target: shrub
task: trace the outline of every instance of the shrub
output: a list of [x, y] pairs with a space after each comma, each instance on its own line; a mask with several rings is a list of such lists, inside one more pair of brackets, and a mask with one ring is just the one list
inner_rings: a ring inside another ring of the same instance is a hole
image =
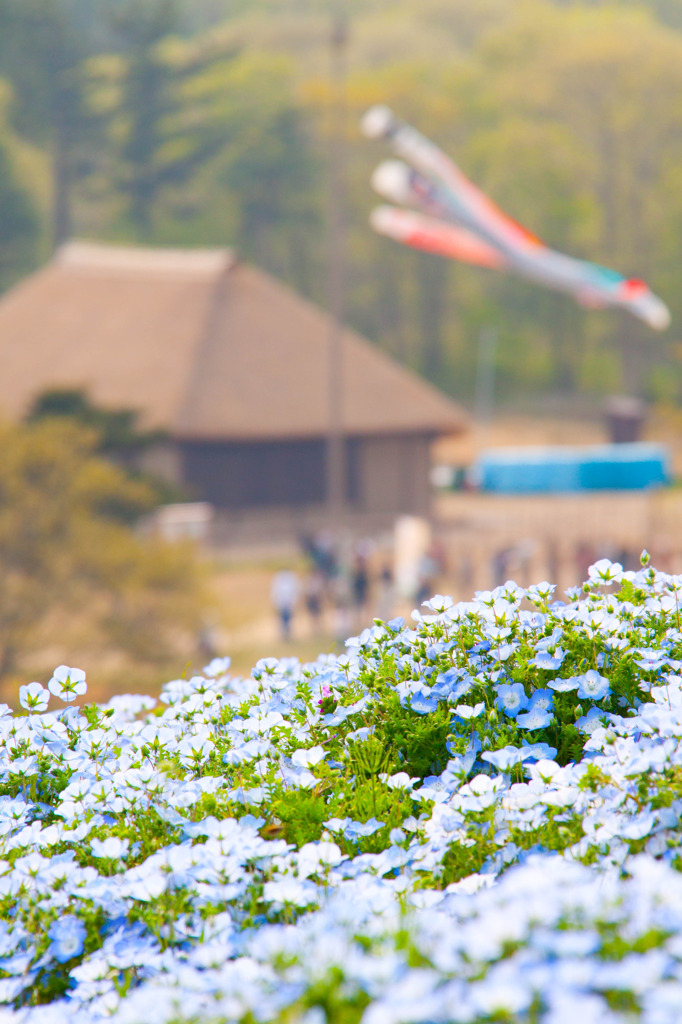
[[[302, 665], [294, 659], [261, 659], [249, 679], [232, 678], [227, 659], [213, 661], [200, 676], [167, 684], [160, 699], [130, 696], [80, 710], [70, 702], [86, 687], [81, 673], [61, 665], [45, 689], [36, 682], [21, 689], [26, 715], [3, 714], [0, 809], [0, 997], [20, 1022], [300, 1021], [376, 1024], [425, 1021], [677, 1024], [682, 1014], [682, 675], [679, 599], [682, 580], [645, 566], [634, 574], [603, 560], [591, 569], [587, 585], [554, 602], [549, 583], [523, 589], [511, 583], [458, 605], [437, 596], [409, 627], [399, 618], [348, 640], [347, 654]], [[68, 704], [63, 710], [46, 710], [53, 697]]]

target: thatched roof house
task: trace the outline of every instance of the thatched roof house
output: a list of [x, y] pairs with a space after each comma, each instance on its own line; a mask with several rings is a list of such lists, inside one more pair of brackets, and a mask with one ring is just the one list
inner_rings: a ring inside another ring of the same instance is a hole
[[[83, 387], [92, 401], [106, 407], [139, 409], [141, 425], [164, 429], [172, 440], [165, 454], [166, 470], [193, 487], [198, 495], [225, 509], [320, 506], [324, 499], [330, 323], [326, 314], [262, 271], [236, 261], [228, 250], [168, 250], [120, 247], [73, 242], [63, 247], [52, 262], [0, 299], [0, 414], [21, 418], [37, 394], [54, 387]], [[428, 447], [434, 437], [463, 430], [464, 415], [451, 401], [350, 330], [343, 335], [343, 423], [348, 442], [348, 499], [360, 511], [386, 513], [425, 511], [428, 504]]]

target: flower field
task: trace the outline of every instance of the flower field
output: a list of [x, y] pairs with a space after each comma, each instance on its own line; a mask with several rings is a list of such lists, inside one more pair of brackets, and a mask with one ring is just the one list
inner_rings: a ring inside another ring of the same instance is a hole
[[604, 560], [592, 567], [586, 585], [556, 601], [550, 583], [524, 589], [511, 582], [460, 605], [436, 596], [424, 615], [377, 625], [347, 643], [347, 653], [303, 665], [293, 659], [262, 659], [247, 680], [230, 677], [228, 659], [213, 661], [201, 676], [169, 682], [159, 699], [132, 695], [78, 708], [73, 701], [87, 689], [83, 673], [60, 665], [46, 688], [34, 682], [21, 688], [22, 714], [1, 708], [0, 796], [0, 1021], [33, 1024], [278, 1022], [392, 1024], [451, 1021], [533, 1024], [678, 1024], [682, 1017], [682, 578], [655, 571], [646, 558], [636, 574]]

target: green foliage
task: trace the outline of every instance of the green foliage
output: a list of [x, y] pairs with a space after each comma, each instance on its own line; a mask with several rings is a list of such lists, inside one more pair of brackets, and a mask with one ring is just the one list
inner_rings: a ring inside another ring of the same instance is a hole
[[17, 427], [1, 426], [0, 439], [3, 455], [0, 465], [0, 676], [12, 674], [24, 653], [36, 643], [59, 634], [59, 616], [91, 615], [93, 629], [103, 630], [115, 647], [134, 652], [137, 657], [153, 661], [174, 649], [173, 634], [192, 626], [200, 608], [197, 573], [190, 549], [139, 540], [122, 520], [154, 507], [154, 493], [142, 482], [133, 480], [122, 470], [96, 457], [97, 436], [65, 419], [51, 419]]
[[449, 757], [446, 747], [450, 725], [450, 717], [447, 708], [441, 707], [428, 716], [417, 716], [408, 709], [402, 707], [396, 695], [392, 693], [386, 697], [385, 706], [386, 721], [385, 732], [386, 740], [395, 752], [396, 756], [393, 763], [393, 770], [405, 771], [411, 776], [424, 777], [431, 774], [439, 774], [444, 768]]
[[37, 259], [40, 230], [39, 214], [34, 196], [21, 178], [20, 146], [7, 124], [6, 109], [9, 98], [9, 93], [4, 83], [0, 80], [0, 292], [11, 284], [22, 274], [33, 268]]
[[106, 457], [123, 466], [131, 476], [146, 485], [148, 491], [139, 490], [137, 499], [122, 494], [110, 496], [106, 504], [100, 505], [100, 511], [107, 516], [131, 525], [149, 508], [152, 501], [157, 505], [185, 499], [182, 489], [145, 471], [142, 467], [144, 453], [167, 438], [166, 432], [159, 430], [144, 430], [137, 427], [138, 413], [134, 410], [105, 408], [93, 404], [82, 389], [48, 389], [36, 397], [26, 417], [28, 422], [64, 417], [84, 427], [96, 435], [96, 442], [93, 451]]
[[31, 269], [35, 262], [39, 228], [39, 224], [37, 212], [30, 196], [20, 184], [11, 160], [9, 145], [0, 136], [0, 290], [14, 282], [21, 272]]
[[[591, 567], [589, 583], [552, 602], [552, 585], [506, 585], [455, 606], [445, 597], [433, 598], [407, 628], [399, 618], [348, 640], [348, 653], [303, 664], [292, 658], [263, 658], [247, 680], [228, 675], [226, 662], [213, 663], [206, 675], [173, 680], [164, 689], [158, 706], [130, 695], [111, 705], [46, 709], [54, 697], [68, 702], [72, 670], [57, 670], [45, 691], [39, 682], [21, 687], [22, 712], [0, 717], [3, 892], [0, 908], [6, 935], [30, 967], [12, 991], [15, 1011], [68, 997], [89, 1009], [127, 995], [156, 1007], [162, 989], [172, 994], [158, 1018], [176, 1023], [178, 1005], [188, 1005], [189, 1021], [233, 1020], [236, 998], [254, 1010], [236, 1017], [294, 1022], [315, 1007], [330, 1021], [359, 1022], [369, 1004], [399, 1006], [404, 1018], [448, 1019], [454, 1000], [475, 999], [466, 1015], [477, 1024], [546, 1021], [565, 967], [568, 1012], [584, 995], [637, 1021], [680, 963], [679, 937], [682, 762], [682, 637], [674, 617], [682, 578], [653, 570], [645, 554], [636, 574], [604, 560]], [[528, 990], [519, 1012], [518, 991], [531, 971], [544, 985]], [[443, 715], [448, 722], [447, 764], [439, 764]], [[11, 980], [16, 960], [4, 957], [1, 973]], [[576, 989], [576, 962], [592, 987]], [[134, 1019], [141, 1001], [116, 1009]]]
[[156, 434], [151, 436], [137, 431], [135, 425], [137, 414], [131, 410], [109, 410], [93, 405], [83, 391], [75, 389], [51, 389], [35, 397], [26, 419], [30, 421], [48, 418], [65, 416], [95, 430], [99, 436], [98, 449], [104, 453], [121, 453], [125, 450], [138, 447], [158, 438]]
[[73, 232], [73, 188], [93, 169], [93, 155], [98, 149], [98, 126], [90, 117], [85, 105], [83, 62], [91, 44], [89, 27], [75, 20], [77, 0], [0, 0], [0, 71], [11, 83], [15, 95], [12, 110], [14, 125], [24, 136], [46, 149], [51, 170], [51, 206], [46, 233], [55, 245], [65, 241]]
[[306, 843], [319, 839], [323, 831], [323, 823], [330, 815], [324, 796], [318, 792], [304, 793], [297, 791], [284, 791], [272, 800], [273, 827], [266, 834], [271, 835], [275, 832], [287, 841], [294, 844], [299, 848]]
[[[682, 311], [675, 276], [682, 234], [680, 119], [682, 24], [678, 0], [607, 0], [603, 3], [515, 0], [373, 0], [349, 5], [350, 32], [346, 172], [347, 313], [350, 321], [386, 349], [462, 398], [469, 397], [475, 372], [475, 339], [482, 326], [498, 326], [497, 371], [500, 393], [508, 397], [541, 390], [642, 391], [673, 405], [682, 398], [679, 350], [667, 335], [653, 349], [644, 328], [614, 314], [580, 311], [570, 300], [511, 279], [403, 250], [367, 229], [367, 215], [373, 202], [368, 176], [381, 151], [360, 137], [355, 121], [371, 102], [385, 102], [435, 138], [493, 198], [550, 244], [650, 281], [680, 317]], [[0, 0], [0, 70], [13, 88], [12, 126], [48, 153], [53, 167], [54, 227], [57, 239], [76, 226], [87, 235], [181, 245], [234, 244], [240, 254], [282, 277], [311, 297], [323, 301], [331, 97], [327, 79], [328, 10], [323, 6], [256, 0], [223, 6], [215, 0], [157, 0], [112, 4], [105, 0]], [[35, 210], [22, 207], [18, 189], [0, 209], [18, 239], [0, 259], [0, 286], [30, 267], [35, 243]]]

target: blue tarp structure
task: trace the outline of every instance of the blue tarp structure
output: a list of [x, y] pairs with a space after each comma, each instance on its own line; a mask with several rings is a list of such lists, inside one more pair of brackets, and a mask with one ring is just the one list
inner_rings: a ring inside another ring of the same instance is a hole
[[609, 444], [579, 448], [567, 447], [533, 447], [490, 450], [482, 455], [474, 466], [473, 481], [483, 491], [502, 493], [554, 493], [602, 490], [638, 490], [663, 486], [669, 479], [669, 459], [666, 447], [649, 443]]

